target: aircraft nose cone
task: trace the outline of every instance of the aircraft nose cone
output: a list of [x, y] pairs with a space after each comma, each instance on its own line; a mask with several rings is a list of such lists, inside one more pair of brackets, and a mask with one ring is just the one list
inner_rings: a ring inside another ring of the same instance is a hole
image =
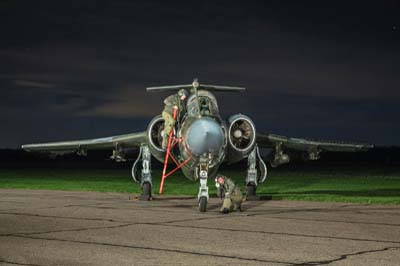
[[202, 155], [205, 153], [215, 153], [219, 151], [223, 144], [224, 137], [221, 127], [217, 122], [210, 118], [202, 118], [195, 121], [188, 129], [186, 138], [187, 144], [192, 153], [197, 156]]

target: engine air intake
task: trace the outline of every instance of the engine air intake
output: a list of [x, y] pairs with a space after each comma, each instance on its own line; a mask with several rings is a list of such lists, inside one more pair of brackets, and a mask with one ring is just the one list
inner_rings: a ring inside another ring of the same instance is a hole
[[255, 142], [255, 127], [253, 123], [249, 117], [242, 115], [238, 115], [230, 119], [229, 134], [229, 143], [235, 150], [243, 152], [251, 150], [254, 146]]

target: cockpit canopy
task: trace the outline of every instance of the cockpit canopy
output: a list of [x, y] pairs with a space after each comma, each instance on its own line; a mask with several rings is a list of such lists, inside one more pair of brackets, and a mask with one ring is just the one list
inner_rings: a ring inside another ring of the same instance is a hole
[[191, 116], [196, 116], [200, 113], [201, 116], [218, 116], [219, 112], [216, 98], [215, 97], [211, 92], [203, 90], [199, 90], [197, 93], [197, 98], [195, 94], [191, 94], [187, 102], [187, 107], [188, 115]]

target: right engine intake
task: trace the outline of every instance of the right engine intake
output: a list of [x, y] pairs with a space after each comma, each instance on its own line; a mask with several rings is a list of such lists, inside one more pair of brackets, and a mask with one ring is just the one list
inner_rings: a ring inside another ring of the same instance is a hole
[[251, 152], [255, 145], [256, 133], [254, 124], [250, 118], [242, 114], [238, 114], [233, 116], [229, 118], [229, 122], [228, 137], [230, 150], [230, 161], [237, 161], [244, 158]]

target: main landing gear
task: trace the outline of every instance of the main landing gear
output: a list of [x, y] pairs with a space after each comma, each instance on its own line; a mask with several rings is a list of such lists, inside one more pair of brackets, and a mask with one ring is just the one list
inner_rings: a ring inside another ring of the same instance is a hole
[[255, 146], [255, 147], [249, 155], [248, 158], [248, 166], [246, 179], [247, 195], [247, 200], [251, 201], [254, 200], [259, 200], [260, 198], [256, 195], [256, 191], [258, 184], [258, 183], [262, 183], [265, 182], [267, 175], [267, 167], [260, 154], [258, 146]]
[[140, 180], [140, 184], [142, 189], [142, 193], [140, 197], [140, 201], [141, 200], [147, 201], [152, 199], [152, 187], [151, 164], [151, 154], [148, 146], [147, 145], [143, 145], [140, 147], [140, 151], [139, 155], [132, 168], [132, 177], [134, 181], [138, 183], [139, 182], [137, 177], [139, 173], [139, 172], [138, 168], [140, 160], [142, 163], [142, 167], [140, 173], [141, 177]]

